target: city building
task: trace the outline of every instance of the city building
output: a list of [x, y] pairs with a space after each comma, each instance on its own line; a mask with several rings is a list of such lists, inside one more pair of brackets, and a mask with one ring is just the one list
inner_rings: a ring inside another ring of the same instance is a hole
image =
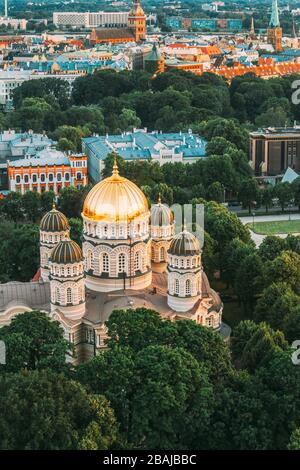
[[128, 18], [129, 12], [113, 12], [100, 11], [96, 12], [53, 12], [53, 23], [58, 27], [62, 26], [66, 26], [82, 28], [93, 28], [97, 27], [106, 28], [118, 28], [127, 27], [128, 22]]
[[9, 283], [1, 285], [0, 308], [0, 326], [7, 325], [15, 315], [38, 308], [46, 312], [51, 319], [59, 321], [66, 338], [74, 344], [76, 354], [72, 362], [78, 363], [90, 358], [106, 347], [107, 331], [105, 323], [115, 309], [146, 308], [156, 310], [163, 319], [174, 321], [187, 319], [212, 329], [227, 341], [231, 329], [222, 323], [223, 306], [220, 297], [211, 287], [203, 269], [201, 258], [202, 251], [198, 238], [185, 230], [174, 235], [174, 220], [171, 210], [160, 201], [150, 209], [145, 195], [134, 183], [120, 176], [115, 160], [112, 175], [92, 188], [85, 200], [82, 213], [83, 223], [83, 249], [69, 238], [69, 226], [66, 217], [54, 207], [51, 211], [42, 218], [40, 226], [40, 247], [41, 259], [39, 272], [31, 283]]
[[284, 128], [264, 128], [250, 133], [250, 159], [252, 168], [257, 176], [275, 176], [284, 174], [289, 167], [295, 171], [300, 173], [300, 126], [294, 126], [296, 127]]
[[87, 164], [87, 156], [80, 154], [79, 155], [73, 154], [67, 155], [59, 151], [51, 149], [47, 149], [39, 152], [33, 157], [28, 156], [22, 159], [14, 161], [8, 161], [8, 169], [7, 169], [9, 189], [12, 191], [18, 191], [23, 194], [27, 191], [36, 191], [40, 193], [47, 191], [54, 191], [57, 195], [64, 187], [73, 186], [79, 188], [88, 185]]
[[283, 48], [282, 45], [282, 29], [280, 26], [279, 15], [278, 4], [277, 0], [272, 0], [272, 11], [271, 18], [268, 30], [267, 31], [267, 40], [269, 44], [272, 44], [276, 52], [281, 52]]
[[171, 162], [193, 163], [206, 156], [206, 141], [198, 135], [191, 132], [185, 133], [170, 133], [154, 132], [148, 133], [147, 130], [138, 130], [136, 129], [132, 132], [128, 132], [118, 135], [94, 136], [82, 139], [82, 146], [84, 154], [88, 156], [88, 165], [89, 175], [93, 182], [97, 182], [101, 180], [101, 173], [104, 168], [106, 156], [113, 152], [117, 152], [125, 161], [150, 160], [157, 161], [160, 165]]
[[52, 78], [62, 79], [66, 81], [71, 85], [78, 76], [86, 74], [86, 70], [82, 71], [73, 69], [62, 71], [58, 66], [58, 70], [54, 70], [50, 73], [45, 72], [41, 72], [34, 70], [22, 70], [18, 69], [4, 70], [0, 70], [0, 105], [5, 106], [10, 105], [12, 100], [12, 91], [26, 81], [35, 79]]
[[7, 160], [16, 160], [24, 157], [25, 155], [33, 157], [39, 152], [54, 146], [56, 142], [49, 138], [48, 138], [46, 134], [37, 134], [30, 130], [28, 132], [20, 133], [10, 129], [11, 130], [6, 130], [0, 133], [0, 162], [6, 163]]
[[90, 42], [92, 45], [102, 43], [115, 43], [134, 42], [138, 43], [146, 38], [146, 16], [141, 6], [140, 0], [133, 0], [133, 5], [131, 10], [128, 14], [128, 21], [126, 27], [104, 28], [94, 28], [90, 36]]
[[0, 24], [4, 26], [9, 26], [15, 30], [26, 30], [27, 25], [28, 21], [26, 19], [22, 19], [10, 18], [3, 16], [5, 17], [0, 17]]
[[160, 73], [163, 73], [165, 69], [165, 61], [164, 57], [160, 52], [157, 47], [156, 43], [154, 43], [152, 50], [145, 58], [144, 63], [144, 69], [148, 72], [152, 74], [153, 76]]

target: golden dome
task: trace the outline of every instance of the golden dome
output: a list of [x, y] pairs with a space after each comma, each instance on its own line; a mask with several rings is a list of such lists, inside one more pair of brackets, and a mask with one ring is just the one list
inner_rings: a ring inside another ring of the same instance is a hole
[[105, 179], [96, 185], [89, 193], [86, 198], [84, 203], [82, 215], [94, 221], [109, 222], [129, 222], [135, 218], [149, 213], [149, 209], [147, 199], [143, 193], [134, 183], [119, 175], [117, 164], [115, 159], [112, 176]]

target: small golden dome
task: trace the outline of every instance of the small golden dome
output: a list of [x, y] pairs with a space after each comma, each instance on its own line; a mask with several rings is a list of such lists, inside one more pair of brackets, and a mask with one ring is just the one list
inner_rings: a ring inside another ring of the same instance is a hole
[[96, 221], [107, 222], [129, 222], [137, 217], [149, 214], [149, 209], [147, 199], [143, 193], [134, 183], [119, 175], [117, 164], [115, 159], [112, 176], [105, 179], [96, 185], [88, 194], [85, 200], [82, 213], [83, 217]]

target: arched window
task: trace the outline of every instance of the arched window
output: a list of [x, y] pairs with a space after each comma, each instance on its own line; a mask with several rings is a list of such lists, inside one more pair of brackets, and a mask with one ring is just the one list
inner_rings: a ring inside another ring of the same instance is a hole
[[175, 294], [179, 294], [179, 280], [177, 279], [175, 279], [174, 288]]
[[59, 287], [56, 287], [55, 294], [57, 304], [58, 303], [60, 302], [61, 298], [60, 294], [60, 290]]
[[186, 295], [191, 295], [191, 281], [192, 280], [188, 279], [186, 281], [185, 287]]
[[68, 304], [72, 303], [72, 289], [69, 287], [68, 287], [66, 292], [67, 296], [67, 302]]
[[165, 257], [165, 252], [164, 247], [161, 247], [160, 250], [160, 261], [164, 261]]
[[19, 184], [21, 180], [21, 179], [20, 175], [16, 175], [16, 183]]
[[126, 254], [122, 253], [119, 255], [118, 262], [118, 272], [121, 273], [125, 272], [125, 255]]
[[136, 252], [135, 255], [134, 263], [134, 267], [135, 271], [141, 270], [140, 269], [140, 252]]
[[102, 272], [109, 272], [109, 258], [107, 253], [103, 253], [102, 258]]
[[92, 269], [93, 254], [91, 250], [89, 250], [87, 254], [87, 268], [88, 270]]
[[183, 267], [184, 265], [184, 259], [181, 259], [180, 262], [180, 267]]
[[29, 178], [28, 174], [25, 174], [24, 177], [24, 182], [27, 183], [29, 182]]

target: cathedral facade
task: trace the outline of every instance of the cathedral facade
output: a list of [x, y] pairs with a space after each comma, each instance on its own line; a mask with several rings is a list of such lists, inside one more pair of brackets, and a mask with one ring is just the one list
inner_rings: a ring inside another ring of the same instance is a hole
[[1, 288], [13, 289], [13, 306], [10, 300], [0, 311], [0, 325], [8, 324], [15, 315], [36, 308], [45, 311], [51, 318], [59, 321], [64, 330], [66, 339], [74, 343], [76, 354], [75, 363], [88, 359], [104, 348], [107, 335], [105, 323], [113, 310], [144, 307], [157, 311], [163, 319], [175, 321], [187, 318], [217, 331], [222, 331], [222, 303], [217, 293], [211, 289], [201, 263], [201, 249], [198, 239], [186, 230], [175, 235], [175, 222], [171, 210], [159, 200], [150, 210], [144, 193], [132, 182], [120, 175], [115, 161], [112, 175], [94, 186], [87, 196], [82, 210], [83, 228], [83, 240], [82, 249], [71, 239], [67, 218], [54, 207], [42, 219], [40, 225], [40, 277], [31, 283], [9, 283]]

